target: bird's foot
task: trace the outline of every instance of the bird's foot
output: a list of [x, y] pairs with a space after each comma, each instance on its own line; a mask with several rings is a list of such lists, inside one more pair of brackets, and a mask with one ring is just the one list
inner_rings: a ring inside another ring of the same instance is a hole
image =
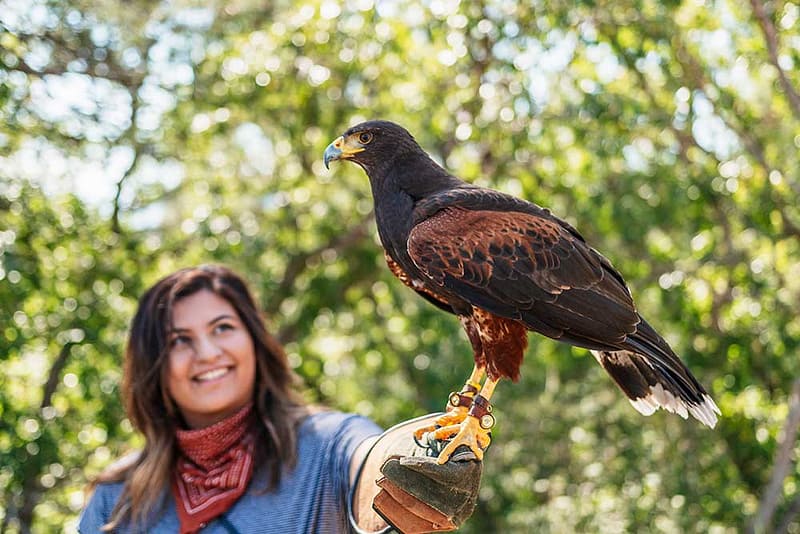
[[415, 440], [419, 443], [427, 433], [435, 433], [444, 428], [450, 428], [457, 427], [467, 416], [467, 408], [460, 407], [446, 413], [438, 418], [430, 425], [416, 429], [414, 433]]
[[417, 429], [414, 433], [414, 437], [418, 444], [422, 445], [421, 441], [424, 435], [438, 430], [442, 428], [457, 426], [464, 421], [472, 404], [477, 391], [476, 387], [466, 383], [461, 392], [452, 392], [449, 396], [445, 414], [436, 419], [433, 424]]
[[[452, 437], [438, 455], [437, 460], [438, 465], [445, 464], [458, 447], [465, 445], [472, 452], [478, 460], [482, 460], [485, 450], [491, 443], [491, 431], [482, 427], [479, 419], [469, 414], [461, 424], [440, 429], [433, 434], [436, 439]], [[451, 435], [455, 432], [455, 436]]]
[[495, 423], [491, 405], [484, 397], [477, 395], [465, 418], [458, 424], [449, 425], [435, 430], [428, 436], [428, 441], [435, 440], [446, 444], [437, 457], [437, 463], [442, 464], [446, 463], [455, 450], [462, 445], [466, 445], [475, 455], [478, 460], [482, 460], [484, 451], [491, 444], [491, 429]]

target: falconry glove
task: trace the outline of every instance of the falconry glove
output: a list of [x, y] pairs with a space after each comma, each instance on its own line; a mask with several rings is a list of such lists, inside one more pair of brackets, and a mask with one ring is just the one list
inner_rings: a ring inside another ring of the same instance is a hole
[[[440, 466], [437, 462], [438, 453], [445, 444], [439, 443], [421, 443], [414, 440], [412, 428], [419, 424], [419, 418], [401, 424], [386, 432], [379, 440], [391, 440], [385, 447], [391, 453], [380, 467], [381, 476], [375, 481], [380, 490], [373, 500], [373, 509], [397, 531], [403, 534], [415, 534], [454, 531], [472, 514], [477, 502], [483, 463], [465, 446], [459, 447], [447, 463]], [[398, 433], [396, 428], [408, 426], [408, 431]]]
[[398, 531], [407, 534], [451, 531], [457, 529], [472, 513], [476, 505], [482, 470], [482, 464], [467, 447], [463, 446], [443, 465], [439, 465], [433, 456], [395, 456], [386, 460], [381, 468], [382, 476], [376, 481], [381, 490], [373, 501], [373, 508]]

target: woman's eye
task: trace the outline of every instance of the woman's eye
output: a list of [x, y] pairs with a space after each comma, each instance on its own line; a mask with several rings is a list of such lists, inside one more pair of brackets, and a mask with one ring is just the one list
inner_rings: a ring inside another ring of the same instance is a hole
[[171, 339], [170, 344], [171, 347], [175, 347], [183, 345], [188, 344], [190, 340], [187, 336], [176, 336]]
[[214, 330], [216, 333], [220, 333], [228, 331], [234, 329], [233, 325], [226, 323], [220, 323], [220, 324], [215, 325]]
[[371, 133], [366, 132], [362, 132], [358, 137], [359, 141], [363, 144], [367, 144], [371, 141], [373, 137]]

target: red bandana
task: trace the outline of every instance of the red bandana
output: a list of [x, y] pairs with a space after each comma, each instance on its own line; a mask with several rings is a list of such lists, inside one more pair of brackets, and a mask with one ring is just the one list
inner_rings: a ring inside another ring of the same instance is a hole
[[209, 427], [196, 430], [177, 430], [176, 435], [179, 452], [176, 474], [173, 478], [172, 490], [176, 501], [181, 534], [197, 532], [211, 520], [228, 510], [245, 491], [249, 483], [253, 470], [254, 437], [251, 424], [252, 402], [235, 414]]

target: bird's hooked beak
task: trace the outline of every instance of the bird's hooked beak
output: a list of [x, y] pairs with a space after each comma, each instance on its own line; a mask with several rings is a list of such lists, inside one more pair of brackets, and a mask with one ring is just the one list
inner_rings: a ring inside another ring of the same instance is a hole
[[352, 145], [346, 142], [345, 137], [341, 136], [329, 144], [324, 153], [324, 163], [326, 168], [329, 168], [329, 162], [344, 159], [350, 159], [356, 154], [363, 151], [365, 147], [358, 145]]

